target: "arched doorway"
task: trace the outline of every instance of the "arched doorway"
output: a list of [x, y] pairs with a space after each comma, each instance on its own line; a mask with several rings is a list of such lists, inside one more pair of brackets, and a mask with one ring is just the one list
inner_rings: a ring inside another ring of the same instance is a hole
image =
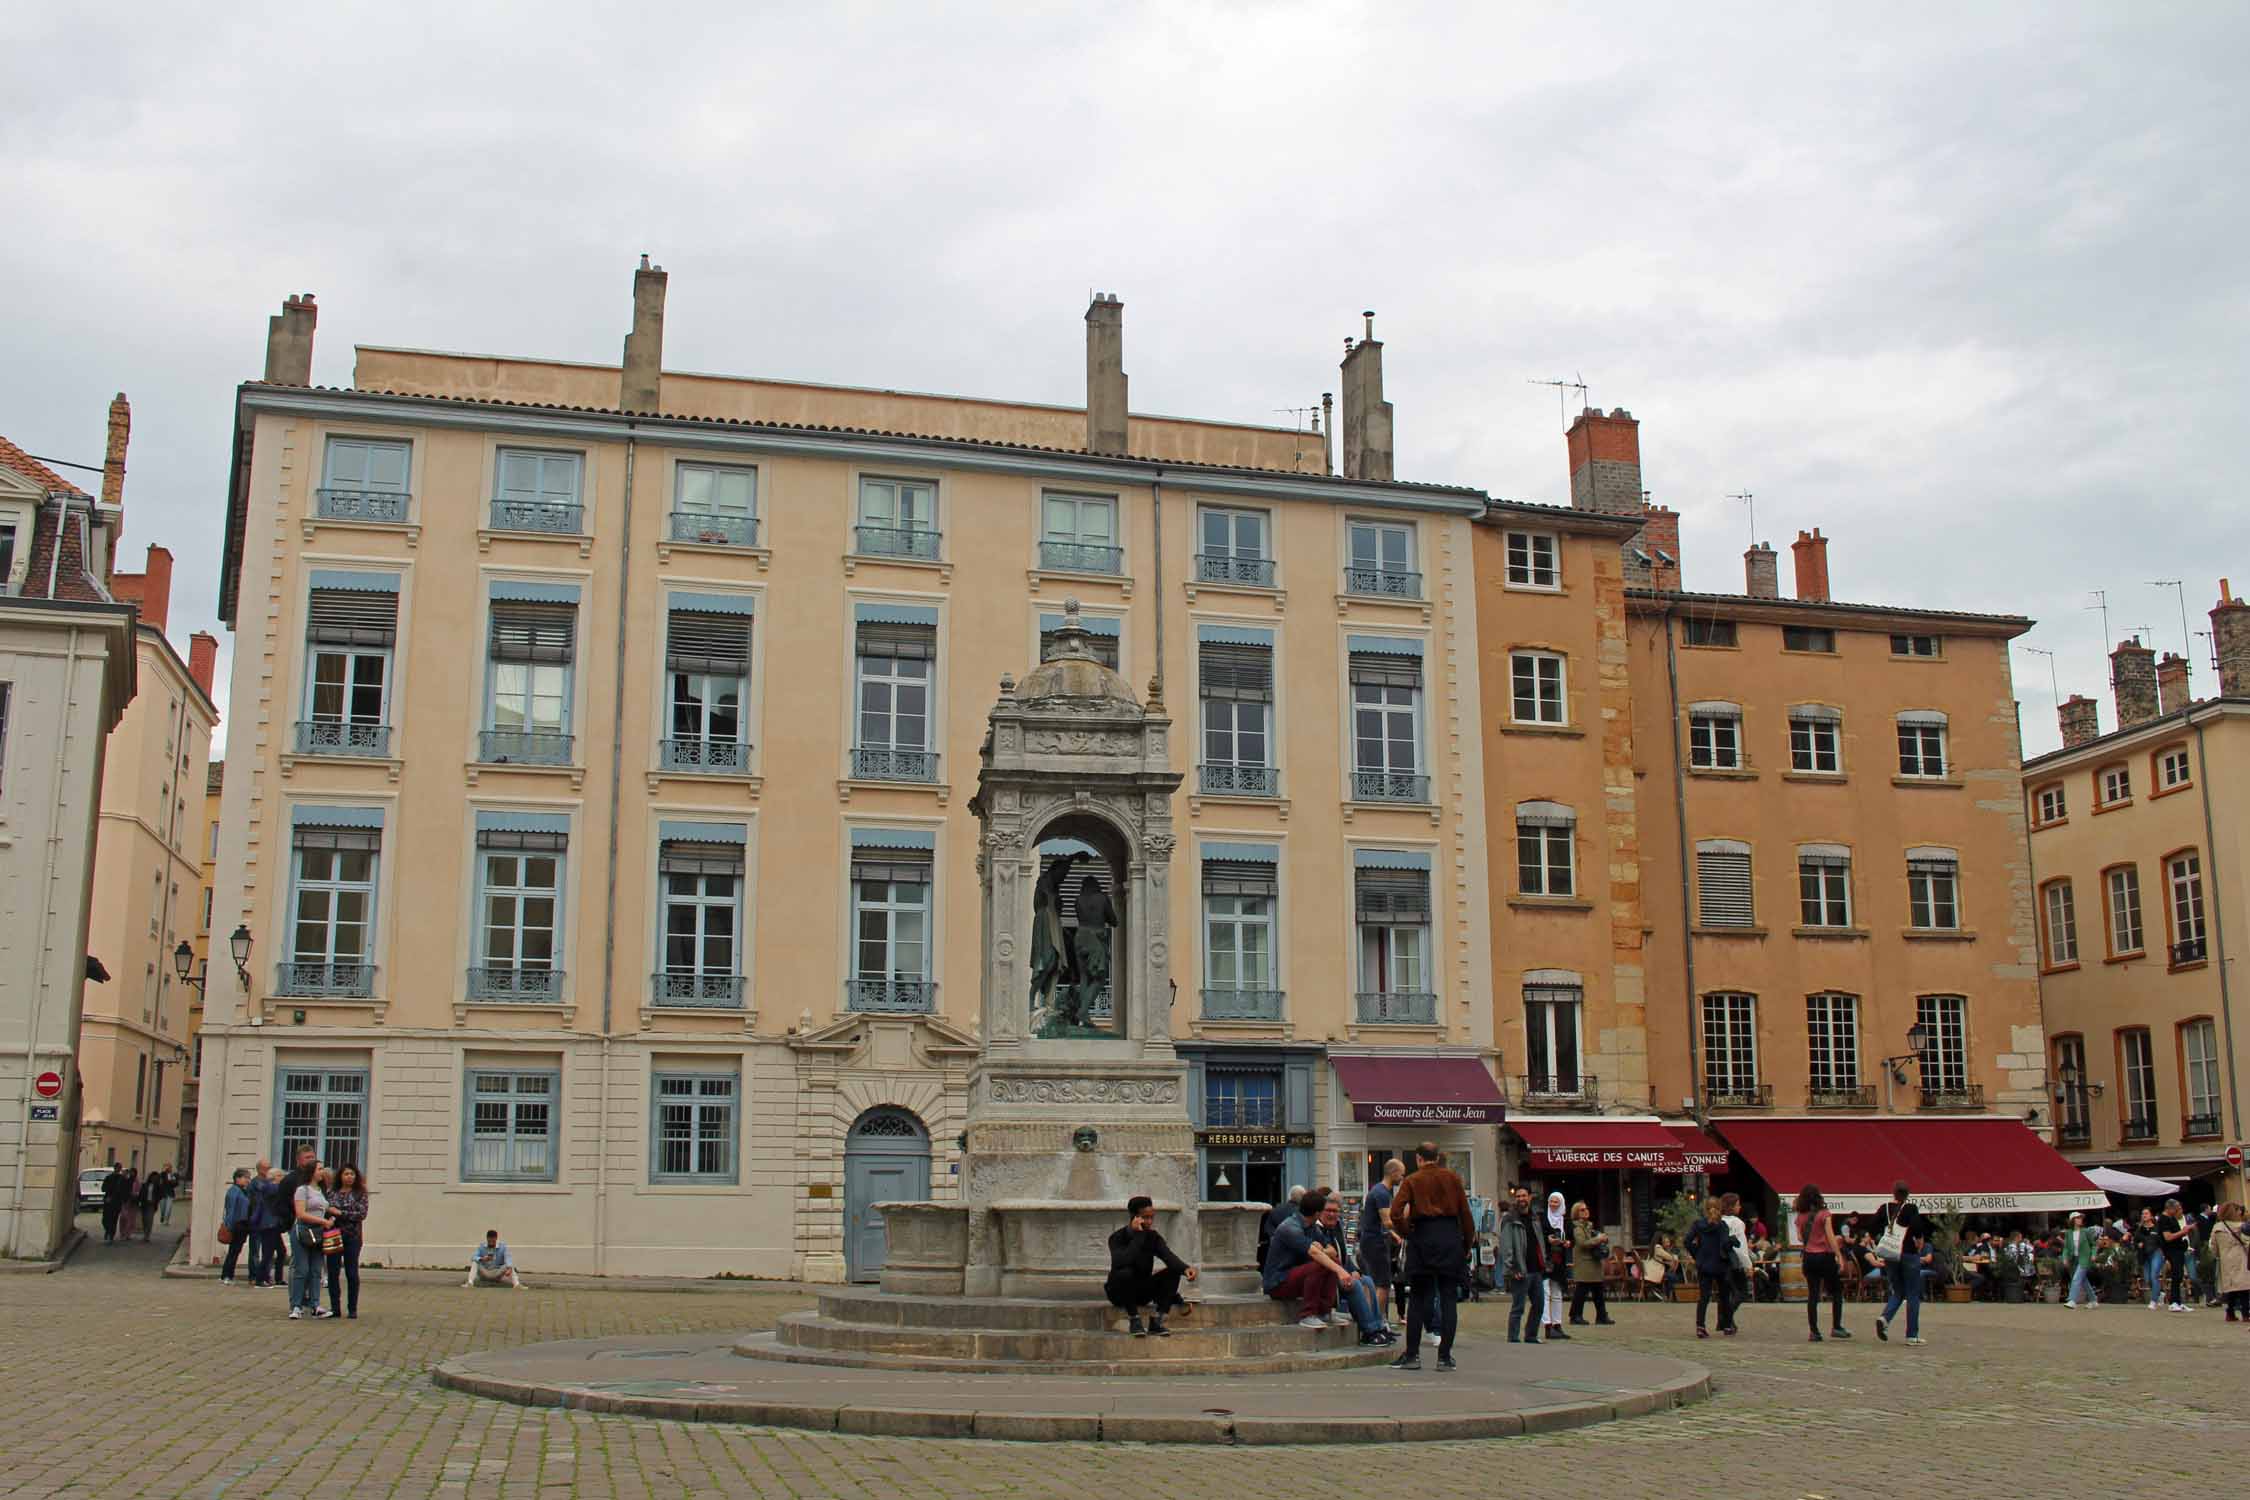
[[916, 1116], [902, 1108], [882, 1107], [863, 1112], [848, 1132], [845, 1154], [845, 1254], [849, 1281], [872, 1282], [879, 1278], [887, 1250], [884, 1222], [874, 1205], [884, 1202], [926, 1200], [930, 1194], [931, 1151], [928, 1131]]

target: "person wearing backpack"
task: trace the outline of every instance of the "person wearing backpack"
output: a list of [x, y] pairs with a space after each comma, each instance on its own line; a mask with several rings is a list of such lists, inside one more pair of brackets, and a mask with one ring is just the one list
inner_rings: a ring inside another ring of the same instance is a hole
[[1877, 1256], [1893, 1267], [1893, 1286], [1885, 1310], [1875, 1323], [1878, 1339], [1889, 1341], [1889, 1325], [1904, 1305], [1906, 1312], [1906, 1345], [1919, 1348], [1925, 1342], [1919, 1335], [1919, 1313], [1924, 1291], [1923, 1262], [1929, 1241], [1930, 1225], [1911, 1200], [1908, 1183], [1901, 1181], [1894, 1184], [1893, 1201], [1878, 1214]]
[[1707, 1310], [1713, 1300], [1718, 1300], [1721, 1335], [1734, 1336], [1734, 1303], [1735, 1239], [1722, 1217], [1720, 1199], [1708, 1196], [1704, 1201], [1702, 1218], [1689, 1229], [1684, 1246], [1696, 1267], [1698, 1287], [1696, 1337], [1703, 1340], [1709, 1337], [1706, 1325]]

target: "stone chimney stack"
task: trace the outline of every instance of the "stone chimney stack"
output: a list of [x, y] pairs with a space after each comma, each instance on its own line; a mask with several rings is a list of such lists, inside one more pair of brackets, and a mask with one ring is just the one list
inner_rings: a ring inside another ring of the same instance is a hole
[[1343, 417], [1343, 476], [1349, 479], [1389, 482], [1394, 479], [1394, 408], [1383, 396], [1382, 346], [1372, 332], [1373, 310], [1364, 311], [1364, 337], [1356, 344], [1348, 338], [1341, 368]]
[[1646, 506], [1642, 483], [1637, 421], [1621, 406], [1606, 414], [1589, 406], [1581, 412], [1566, 434], [1572, 507], [1625, 515], [1640, 515]]
[[286, 297], [281, 313], [269, 318], [269, 335], [263, 380], [270, 384], [310, 386], [314, 334], [317, 318], [314, 294], [304, 293]]
[[2075, 693], [2060, 705], [2058, 717], [2063, 748], [2068, 749], [2088, 743], [2099, 736], [2098, 717], [2098, 701]]
[[121, 505], [131, 424], [131, 410], [125, 393], [119, 391], [108, 408], [107, 444], [104, 457], [101, 499], [104, 505], [115, 507]]
[[1679, 514], [1667, 507], [1652, 505], [1646, 508], [1644, 526], [1637, 542], [1651, 557], [1648, 585], [1657, 591], [1677, 591], [1681, 586]]
[[1778, 555], [1769, 544], [1760, 542], [1745, 551], [1746, 591], [1752, 598], [1778, 599]]
[[191, 678], [207, 697], [213, 697], [217, 640], [211, 633], [198, 631], [191, 635], [188, 665]]
[[2190, 701], [2190, 671], [2187, 659], [2175, 653], [2166, 653], [2157, 661], [2156, 674], [2160, 713], [2167, 715], [2186, 707]]
[[634, 276], [631, 330], [624, 341], [619, 406], [622, 411], [654, 413], [661, 410], [661, 377], [667, 273], [643, 254]]
[[2250, 602], [2232, 596], [2228, 580], [2221, 579], [2221, 600], [2210, 612], [2214, 651], [2216, 656], [2221, 695], [2229, 697], [2250, 696]]
[[2111, 654], [2113, 687], [2118, 729], [2127, 729], [2158, 717], [2159, 707], [2154, 652], [2135, 638], [2119, 644]]
[[1795, 596], [1801, 600], [1828, 602], [1831, 598], [1827, 559], [1828, 541], [1817, 527], [1809, 532], [1801, 530], [1793, 546], [1795, 586]]
[[1122, 302], [1114, 293], [1096, 293], [1086, 312], [1087, 416], [1087, 449], [1091, 453], [1120, 456], [1128, 452], [1129, 428], [1128, 378], [1122, 364]]

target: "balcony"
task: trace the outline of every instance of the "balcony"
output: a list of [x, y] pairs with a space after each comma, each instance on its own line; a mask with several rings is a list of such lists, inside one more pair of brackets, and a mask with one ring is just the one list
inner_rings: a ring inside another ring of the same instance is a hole
[[1272, 797], [1278, 795], [1279, 768], [1268, 766], [1205, 763], [1199, 767], [1199, 789], [1205, 795]]
[[1518, 1102], [1530, 1107], [1565, 1105], [1596, 1106], [1599, 1100], [1598, 1080], [1595, 1076], [1576, 1072], [1532, 1073], [1516, 1076]]
[[2154, 1142], [2158, 1137], [2157, 1123], [2154, 1115], [2136, 1116], [2128, 1115], [2121, 1122], [2121, 1140], [2126, 1143], [2139, 1143]]
[[852, 1012], [880, 1014], [925, 1014], [934, 1012], [937, 983], [926, 978], [851, 978], [845, 982], [846, 1009]]
[[1919, 1090], [1920, 1099], [1919, 1107], [1926, 1110], [1981, 1110], [1985, 1108], [1985, 1094], [1982, 1084], [1931, 1087], [1926, 1085]]
[[1726, 1085], [1706, 1084], [1705, 1102], [1708, 1108], [1770, 1108], [1773, 1103], [1773, 1084], [1738, 1083]]
[[718, 740], [692, 739], [667, 739], [662, 742], [662, 766], [666, 771], [741, 774], [747, 771], [751, 746], [743, 743]]
[[1269, 588], [1275, 586], [1275, 563], [1273, 559], [1198, 553], [1194, 558], [1198, 582], [1219, 585], [1232, 585]]
[[1428, 774], [1383, 770], [1356, 769], [1352, 774], [1352, 800], [1363, 802], [1390, 802], [1427, 805], [1430, 801], [1430, 778]]
[[860, 555], [905, 558], [926, 561], [938, 561], [941, 533], [934, 529], [911, 527], [905, 528], [873, 524], [860, 524], [855, 527], [855, 545]]
[[668, 539], [673, 542], [714, 546], [753, 548], [758, 545], [759, 522], [755, 516], [679, 511], [672, 511], [668, 519]]
[[2170, 962], [2173, 967], [2177, 967], [2205, 962], [2207, 957], [2207, 944], [2205, 938], [2197, 937], [2170, 945]]
[[299, 755], [379, 758], [388, 756], [391, 728], [386, 724], [359, 723], [330, 720], [297, 721], [295, 728], [295, 751]]
[[2092, 1137], [2090, 1121], [2064, 1119], [2058, 1127], [2058, 1139], [2064, 1147], [2090, 1147]]
[[1385, 568], [1352, 566], [1344, 569], [1344, 589], [1347, 594], [1419, 601], [1423, 599], [1422, 573], [1415, 571], [1397, 570]]
[[532, 967], [498, 964], [471, 966], [467, 973], [467, 997], [473, 1001], [535, 1003], [560, 1003], [565, 972], [558, 968]]
[[536, 730], [485, 730], [480, 733], [480, 761], [489, 764], [567, 765], [572, 763], [574, 736], [558, 731]]
[[916, 749], [856, 746], [852, 749], [851, 776], [858, 780], [934, 784], [938, 778], [939, 752]]
[[1807, 1106], [1814, 1109], [1871, 1110], [1876, 1107], [1876, 1088], [1872, 1085], [1853, 1085], [1855, 1086], [1813, 1087], [1808, 1090]]
[[316, 491], [316, 516], [323, 520], [389, 524], [406, 523], [411, 497], [406, 492], [344, 488], [321, 488]]
[[1372, 992], [1361, 991], [1356, 994], [1356, 1020], [1362, 1025], [1408, 1025], [1433, 1026], [1438, 1023], [1438, 998], [1434, 992], [1413, 991]]
[[1040, 544], [1041, 568], [1047, 570], [1116, 575], [1121, 572], [1122, 552], [1121, 546], [1051, 540], [1042, 540]]
[[2193, 1114], [2186, 1117], [2183, 1127], [2183, 1138], [2217, 1137], [2221, 1131], [2220, 1118], [2216, 1112]]
[[658, 1007], [711, 1008], [741, 1009], [743, 1002], [744, 979], [741, 975], [686, 972], [658, 972], [652, 976], [652, 1003]]
[[1203, 1019], [1207, 1021], [1278, 1021], [1282, 1018], [1285, 992], [1279, 989], [1227, 988], [1204, 987], [1201, 992]]
[[285, 961], [278, 964], [275, 991], [276, 996], [299, 997], [367, 998], [373, 994], [374, 965], [355, 962]]
[[491, 504], [491, 530], [574, 536], [582, 534], [583, 505], [575, 503], [495, 497]]

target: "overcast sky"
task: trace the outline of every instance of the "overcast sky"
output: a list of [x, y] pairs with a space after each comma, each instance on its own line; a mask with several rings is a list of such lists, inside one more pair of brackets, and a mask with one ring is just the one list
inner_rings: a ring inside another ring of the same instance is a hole
[[[1402, 478], [1470, 484], [1513, 499], [1568, 501], [1557, 393], [1529, 381], [1582, 375], [1595, 401], [1641, 418], [1646, 486], [1682, 514], [1687, 587], [1739, 591], [1750, 520], [1729, 492], [1754, 491], [1757, 530], [1785, 553], [1798, 527], [1824, 528], [1838, 598], [2030, 614], [2069, 691], [2108, 697], [2096, 589], [2108, 589], [2114, 633], [2147, 624], [2160, 651], [2182, 648], [2179, 602], [2149, 579], [2185, 579], [2190, 628], [2202, 630], [2222, 573], [2250, 590], [2250, 532], [2236, 471], [2250, 397], [2244, 148], [2250, 7], [1995, 5], [1830, 10], [1790, 6], [1109, 6], [973, 13], [970, 7], [279, 6], [266, 8], [11, 6], [0, 19], [0, 295], [6, 301], [0, 430], [35, 453], [98, 464], [110, 394], [134, 401], [126, 557], [159, 540], [178, 553], [174, 638], [213, 621], [233, 385], [260, 374], [265, 318], [291, 290], [319, 294], [315, 379], [348, 384], [356, 341], [614, 361], [628, 321], [630, 269], [644, 250], [669, 269], [668, 366], [1072, 403], [1083, 400], [1083, 310], [1089, 288], [1122, 295], [1135, 409], [1252, 422], [1319, 400], [1363, 306], [1378, 310]], [[2030, 753], [2056, 743], [2047, 661], [2016, 651]], [[2213, 691], [2207, 644], [2195, 641], [2195, 691]]]

